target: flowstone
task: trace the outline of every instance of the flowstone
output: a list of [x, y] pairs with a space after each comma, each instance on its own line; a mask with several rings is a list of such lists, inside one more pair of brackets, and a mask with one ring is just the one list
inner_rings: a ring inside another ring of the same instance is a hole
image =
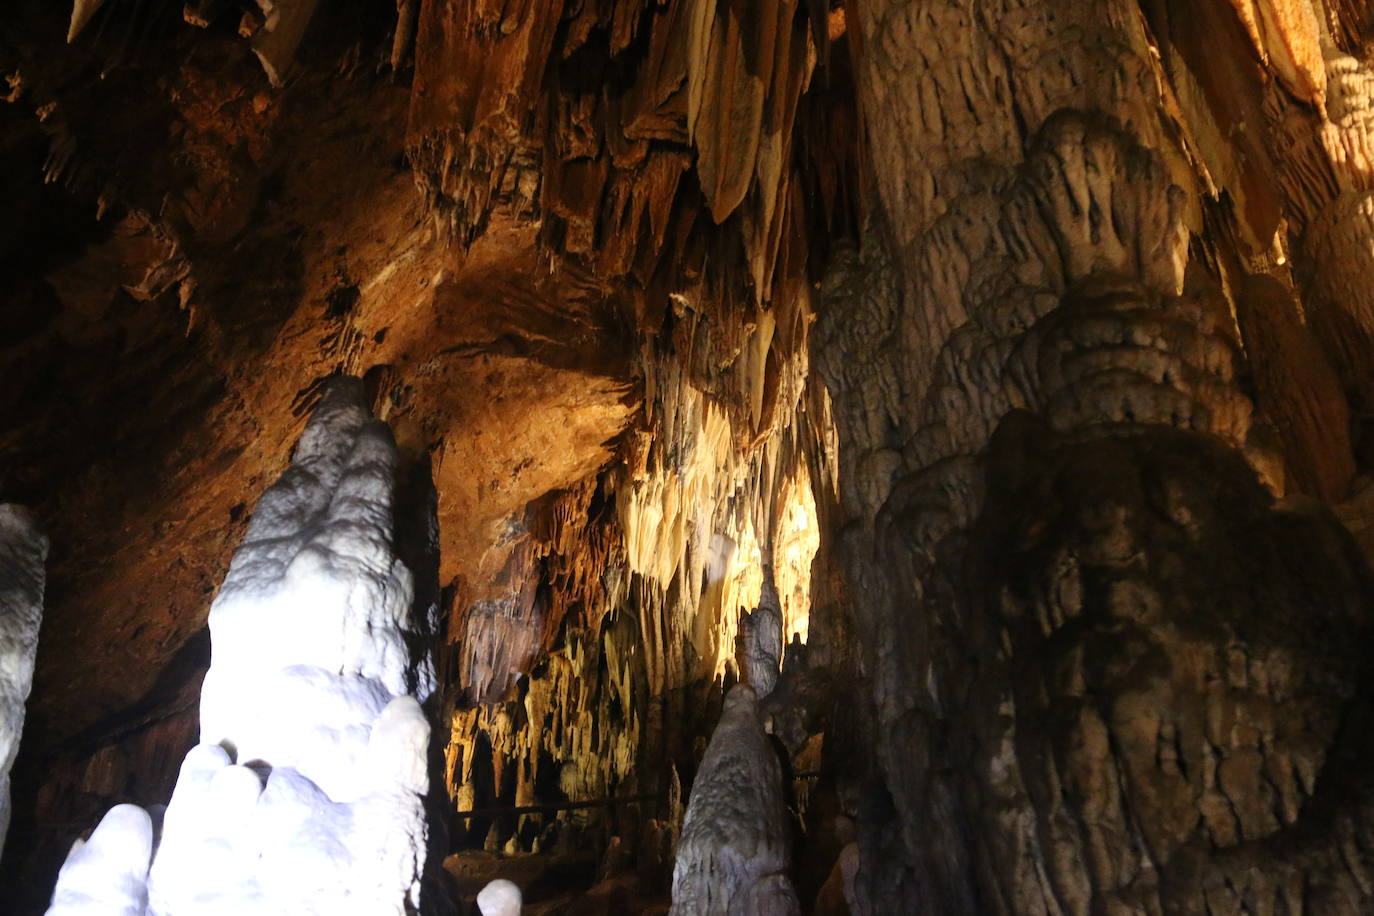
[[[112, 913], [158, 916], [225, 914], [403, 914], [418, 910], [427, 836], [422, 796], [429, 790], [426, 756], [430, 727], [419, 704], [434, 690], [429, 662], [413, 659], [407, 647], [425, 626], [412, 618], [412, 574], [393, 552], [393, 500], [396, 454], [388, 429], [369, 415], [359, 379], [332, 382], [298, 443], [291, 466], [263, 496], [209, 616], [213, 656], [201, 696], [201, 742], [184, 760], [150, 868], [139, 844], [105, 842], [106, 828], [133, 835], [148, 815], [125, 805], [110, 813], [88, 843], [75, 846], [59, 878], [51, 914]], [[142, 855], [143, 869], [129, 867], [131, 850]]]

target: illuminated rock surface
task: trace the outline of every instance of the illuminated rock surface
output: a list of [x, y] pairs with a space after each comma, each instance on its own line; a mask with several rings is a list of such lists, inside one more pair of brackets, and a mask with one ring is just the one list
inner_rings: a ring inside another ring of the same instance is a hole
[[[604, 916], [666, 909], [679, 850], [708, 870], [698, 799], [727, 692], [752, 684], [795, 844], [741, 908], [784, 896], [783, 870], [803, 911], [1000, 916], [1128, 912], [1361, 914], [1373, 908], [1374, 661], [1374, 4], [1367, 0], [730, 0], [599, 0], [595, 3], [11, 0], [0, 23], [7, 106], [0, 106], [0, 500], [32, 506], [51, 542], [44, 621], [0, 880], [22, 916], [44, 911], [64, 854], [113, 804], [165, 802], [187, 760], [168, 830], [244, 888], [285, 875], [236, 872], [230, 852], [255, 822], [177, 813], [252, 809], [274, 824], [274, 856], [307, 883], [332, 881], [330, 866], [308, 856], [312, 791], [328, 836], [355, 839], [381, 786], [419, 785], [420, 724], [407, 700], [427, 691], [395, 599], [408, 587], [434, 627], [432, 793], [435, 883], [466, 910], [493, 878], [516, 882], [526, 912]], [[393, 431], [396, 457], [378, 461], [380, 432], [339, 402], [323, 409], [351, 461], [305, 443], [302, 465], [254, 512], [330, 377], [363, 378], [361, 401]], [[378, 467], [395, 466], [390, 555], [379, 549]], [[158, 864], [152, 896], [194, 893]]]
[[[418, 702], [434, 689], [428, 658], [412, 659], [405, 639], [421, 635], [411, 619], [412, 574], [393, 553], [394, 447], [386, 427], [370, 416], [357, 379], [339, 379], [327, 388], [296, 448], [291, 466], [263, 496], [211, 612], [212, 663], [201, 691], [201, 743], [187, 755], [166, 809], [156, 856], [146, 868], [152, 830], [146, 814], [131, 805], [113, 809], [88, 844], [75, 848], [59, 879], [51, 913], [78, 912], [81, 905], [141, 914], [143, 897], [152, 916], [223, 913], [406, 913], [418, 909], [427, 838], [423, 797], [428, 790], [427, 756], [430, 727]], [[112, 878], [107, 897], [98, 890], [102, 875]]]

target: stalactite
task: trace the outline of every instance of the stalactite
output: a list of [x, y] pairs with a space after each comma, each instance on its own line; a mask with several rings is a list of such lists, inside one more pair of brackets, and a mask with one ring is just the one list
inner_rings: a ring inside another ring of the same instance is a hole
[[97, 11], [103, 6], [104, 0], [75, 0], [70, 20], [67, 36], [67, 43], [72, 43], [82, 31]]
[[272, 84], [279, 87], [284, 83], [294, 59], [296, 51], [314, 14], [318, 0], [257, 0], [264, 18], [263, 26], [253, 35], [252, 44], [253, 50]]

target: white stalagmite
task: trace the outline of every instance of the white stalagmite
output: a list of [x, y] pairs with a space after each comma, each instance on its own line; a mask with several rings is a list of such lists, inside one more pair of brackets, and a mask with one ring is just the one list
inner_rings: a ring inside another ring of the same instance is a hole
[[17, 754], [25, 713], [25, 704], [31, 687], [45, 586], [44, 567], [48, 544], [34, 526], [26, 511], [16, 506], [0, 504], [0, 847], [2, 851], [10, 818], [10, 772]]
[[77, 840], [62, 867], [49, 916], [143, 916], [147, 903], [146, 876], [153, 850], [154, 830], [150, 815], [138, 806], [125, 804], [112, 807], [86, 841]]
[[497, 879], [488, 883], [477, 896], [476, 900], [481, 916], [520, 916], [523, 903], [522, 893], [517, 885], [507, 879]]
[[692, 788], [674, 868], [672, 916], [798, 916], [801, 907], [787, 876], [790, 854], [790, 839], [783, 793], [781, 767], [763, 729], [757, 707], [757, 695], [751, 686], [739, 683], [726, 697], [723, 713], [710, 741]]
[[[426, 753], [430, 729], [419, 704], [434, 688], [429, 663], [412, 659], [405, 640], [424, 624], [411, 621], [412, 575], [393, 553], [392, 506], [396, 453], [387, 427], [369, 415], [358, 379], [343, 379], [330, 385], [298, 444], [291, 466], [263, 496], [210, 614], [212, 659], [201, 696], [201, 743], [187, 755], [164, 818], [161, 839], [146, 879], [149, 916], [210, 916], [214, 914], [352, 914], [370, 916], [411, 913], [418, 908], [427, 834], [422, 799], [428, 788]], [[50, 913], [126, 913], [108, 908], [124, 891], [114, 888], [102, 907], [57, 910], [69, 883], [64, 869]]]

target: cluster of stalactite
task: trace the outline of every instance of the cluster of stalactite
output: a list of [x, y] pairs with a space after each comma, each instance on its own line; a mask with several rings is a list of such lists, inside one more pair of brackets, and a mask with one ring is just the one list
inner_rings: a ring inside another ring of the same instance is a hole
[[[675, 800], [703, 752], [725, 686], [739, 676], [734, 652], [739, 612], [758, 607], [766, 576], [779, 585], [787, 635], [806, 635], [817, 522], [811, 468], [830, 430], [823, 399], [807, 389], [811, 304], [807, 268], [815, 242], [805, 222], [852, 227], [857, 210], [842, 174], [852, 167], [853, 137], [833, 145], [835, 98], [822, 98], [847, 63], [830, 42], [843, 34], [843, 20], [793, 1], [772, 4], [749, 22], [711, 2], [432, 6], [420, 10], [408, 135], [409, 155], [438, 216], [468, 243], [501, 213], [539, 220], [541, 246], [627, 288], [627, 318], [635, 330], [643, 408], [618, 449], [619, 463], [550, 505], [532, 506], [508, 527], [520, 547], [499, 549], [500, 598], [457, 596], [452, 613], [456, 673], [450, 779], [459, 810], [489, 809], [496, 798], [513, 807], [649, 796], [610, 815], [575, 811], [458, 821], [493, 845], [528, 849], [553, 820], [596, 824], [601, 834], [630, 831], [635, 819], [661, 825], [661, 836], [640, 842], [648, 857], [664, 863], [681, 810]], [[456, 55], [483, 63], [461, 71], [446, 64]], [[819, 178], [798, 167], [809, 160], [827, 164]], [[553, 722], [576, 730], [572, 738], [549, 731]]]
[[[497, 614], [485, 598], [453, 613], [461, 633], [448, 648], [453, 679], [446, 715], [452, 731], [447, 757], [449, 785], [465, 842], [506, 850], [576, 849], [584, 837], [601, 849], [616, 835], [661, 870], [670, 863], [682, 812], [682, 796], [719, 712], [723, 689], [740, 677], [735, 647], [740, 614], [759, 606], [767, 575], [782, 626], [800, 643], [811, 607], [811, 569], [819, 534], [810, 463], [827, 435], [828, 416], [810, 416], [824, 402], [806, 390], [805, 309], [794, 309], [791, 328], [777, 328], [778, 312], [765, 312], [739, 343], [720, 345], [684, 295], [675, 302], [674, 332], [662, 341], [645, 341], [646, 426], [623, 445], [623, 463], [553, 498], [529, 507], [502, 575], [510, 602]], [[814, 735], [798, 720], [797, 750]]]
[[[730, 301], [752, 286], [754, 301], [791, 298], [806, 252], [805, 209], [794, 147], [802, 96], [828, 51], [829, 26], [825, 9], [791, 0], [771, 0], [746, 18], [709, 0], [678, 0], [660, 5], [637, 0], [594, 0], [564, 4], [433, 4], [423, 7], [418, 24], [408, 142], [418, 177], [453, 224], [469, 237], [481, 232], [494, 208], [509, 207], [539, 215], [545, 245], [585, 259], [603, 276], [632, 278], [641, 287], [676, 291], [684, 272], [719, 284], [718, 295]], [[841, 191], [831, 184], [827, 202], [842, 212]], [[479, 67], [453, 68], [453, 59], [481, 60]]]

